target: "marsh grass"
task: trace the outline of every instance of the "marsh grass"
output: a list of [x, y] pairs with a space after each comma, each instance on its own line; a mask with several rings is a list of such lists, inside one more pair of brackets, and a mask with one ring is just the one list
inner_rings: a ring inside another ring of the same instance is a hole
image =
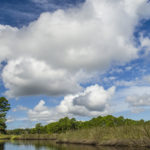
[[13, 139], [18, 140], [56, 140], [56, 135], [54, 134], [49, 135], [51, 134], [23, 134], [25, 135], [15, 136], [17, 137]]
[[63, 133], [55, 134], [27, 134], [15, 136], [13, 135], [0, 135], [0, 139], [4, 139], [23, 140], [57, 140], [57, 142], [67, 143], [82, 144], [102, 145], [109, 146], [143, 146], [150, 147], [150, 125], [123, 125], [125, 126], [113, 127], [97, 127], [87, 128], [75, 130], [71, 130]]
[[69, 131], [65, 133], [59, 134], [57, 138], [60, 141], [64, 141], [77, 142], [77, 141], [81, 142], [90, 143], [94, 142], [98, 145], [118, 145], [127, 146], [131, 145], [138, 146], [150, 146], [150, 126], [131, 125], [131, 126], [110, 127], [98, 127], [86, 129], [82, 129], [74, 131]]

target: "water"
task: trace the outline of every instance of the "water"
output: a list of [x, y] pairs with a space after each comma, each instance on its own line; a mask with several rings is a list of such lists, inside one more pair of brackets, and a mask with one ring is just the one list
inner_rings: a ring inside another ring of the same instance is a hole
[[97, 147], [91, 146], [79, 145], [67, 144], [69, 145], [65, 144], [56, 144], [55, 142], [49, 141], [0, 141], [0, 150], [149, 150], [145, 148], [141, 149], [143, 148], [128, 148], [124, 147], [120, 148], [110, 147]]

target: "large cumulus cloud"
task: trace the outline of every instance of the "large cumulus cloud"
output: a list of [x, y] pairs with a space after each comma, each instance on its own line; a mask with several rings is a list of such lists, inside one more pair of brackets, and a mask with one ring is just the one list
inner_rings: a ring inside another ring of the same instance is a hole
[[[33, 95], [38, 94], [59, 95], [67, 92], [70, 93], [77, 90], [79, 86], [72, 77], [80, 71], [87, 72], [84, 74], [89, 74], [92, 72], [99, 72], [103, 71], [111, 65], [118, 63], [124, 63], [129, 61], [138, 57], [139, 49], [135, 46], [133, 33], [134, 33], [136, 27], [141, 19], [148, 19], [150, 16], [150, 4], [145, 0], [111, 0], [87, 0], [83, 5], [77, 8], [73, 8], [66, 10], [59, 10], [52, 12], [43, 13], [38, 19], [23, 28], [19, 29], [8, 26], [0, 25], [0, 53], [1, 51], [0, 61], [7, 60], [8, 64], [4, 70], [3, 74], [3, 78], [5, 85], [8, 89], [7, 95], [12, 96]], [[52, 68], [53, 71], [47, 71], [40, 69], [41, 65], [34, 65], [35, 61], [25, 61], [30, 58], [39, 62], [43, 62], [47, 65], [46, 70]], [[24, 69], [23, 73], [16, 73], [16, 68], [18, 69], [15, 64], [18, 61]], [[20, 57], [24, 56], [25, 60], [20, 61]], [[55, 71], [56, 77], [52, 77]], [[56, 87], [58, 87], [65, 87], [62, 89]], [[39, 73], [39, 77], [35, 76]], [[9, 80], [13, 77], [13, 81]], [[48, 74], [48, 77], [44, 74]], [[70, 90], [72, 87], [74, 90]]]

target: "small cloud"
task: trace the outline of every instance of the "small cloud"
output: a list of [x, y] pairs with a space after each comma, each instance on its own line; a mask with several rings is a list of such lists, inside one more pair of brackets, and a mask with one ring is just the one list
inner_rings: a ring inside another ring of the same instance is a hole
[[138, 83], [135, 81], [131, 81], [121, 80], [119, 81], [120, 80], [116, 81], [113, 83], [117, 86], [124, 86], [128, 87], [136, 85]]
[[116, 77], [115, 76], [112, 76], [108, 77], [104, 77], [103, 81], [106, 82], [112, 81], [116, 80]]
[[145, 111], [145, 109], [143, 108], [133, 108], [132, 107], [131, 112], [137, 114]]
[[126, 71], [130, 71], [132, 68], [133, 67], [129, 66], [125, 68]]
[[13, 112], [20, 111], [27, 111], [28, 109], [28, 108], [20, 105], [18, 106], [17, 107], [12, 109]]
[[119, 68], [113, 68], [110, 72], [110, 74], [117, 73], [122, 73], [123, 71], [123, 69]]
[[6, 123], [10, 123], [15, 121], [15, 119], [10, 116], [8, 116], [7, 119]]
[[145, 81], [149, 83], [150, 83], [150, 75], [146, 75], [148, 76], [144, 76], [143, 79]]
[[136, 107], [145, 106], [150, 106], [150, 94], [144, 94], [142, 95], [137, 95], [129, 96], [126, 98], [126, 102], [127, 102], [132, 106]]

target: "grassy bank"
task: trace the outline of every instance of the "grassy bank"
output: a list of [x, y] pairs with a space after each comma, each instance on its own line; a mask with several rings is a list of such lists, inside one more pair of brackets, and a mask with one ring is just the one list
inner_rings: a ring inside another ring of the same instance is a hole
[[57, 136], [59, 135], [53, 134], [23, 134], [25, 135], [21, 135], [14, 137], [14, 140], [57, 140]]
[[0, 135], [0, 140], [57, 140], [56, 135], [54, 134], [25, 134], [21, 135]]
[[9, 140], [14, 136], [10, 135], [5, 135], [1, 134], [0, 136], [0, 140]]
[[71, 131], [66, 131], [65, 133], [53, 134], [27, 134], [16, 136], [12, 135], [8, 136], [2, 136], [0, 139], [4, 139], [4, 138], [8, 139], [21, 140], [56, 140], [57, 143], [63, 143], [82, 144], [94, 145], [111, 146], [141, 146], [150, 147], [150, 127], [149, 125], [145, 126], [139, 125], [132, 125], [130, 126], [110, 127], [96, 127]]
[[91, 144], [95, 145], [112, 146], [141, 146], [150, 147], [150, 126], [124, 126], [120, 127], [106, 127], [102, 128], [100, 127], [88, 129], [83, 129], [76, 131], [69, 131], [65, 133], [61, 134], [58, 135], [57, 140], [58, 143], [66, 143]]

